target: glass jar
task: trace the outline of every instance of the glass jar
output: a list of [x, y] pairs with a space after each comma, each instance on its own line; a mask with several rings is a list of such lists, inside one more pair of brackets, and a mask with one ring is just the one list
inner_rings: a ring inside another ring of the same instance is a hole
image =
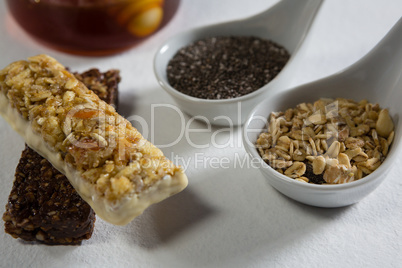
[[134, 0], [6, 0], [10, 11], [21, 27], [36, 39], [56, 49], [75, 54], [94, 55], [103, 55], [112, 54], [130, 48], [162, 27], [174, 14], [179, 4], [179, 0]]

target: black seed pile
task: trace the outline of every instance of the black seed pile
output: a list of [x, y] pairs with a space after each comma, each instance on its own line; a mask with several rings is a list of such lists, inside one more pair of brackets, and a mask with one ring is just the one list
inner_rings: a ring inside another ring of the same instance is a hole
[[182, 93], [195, 97], [205, 99], [229, 99], [239, 97], [250, 93], [260, 88], [269, 82], [280, 72], [287, 62], [290, 56], [285, 48], [271, 41], [255, 37], [232, 37], [213, 37], [200, 40], [193, 43], [179, 50], [176, 54], [170, 61], [167, 68], [168, 81], [171, 86]]
[[316, 184], [326, 184], [326, 182], [323, 177], [323, 174], [319, 174], [319, 175], [314, 174], [312, 164], [307, 160], [306, 160], [302, 162], [304, 162], [306, 166], [306, 170], [303, 176], [309, 179], [309, 182]]

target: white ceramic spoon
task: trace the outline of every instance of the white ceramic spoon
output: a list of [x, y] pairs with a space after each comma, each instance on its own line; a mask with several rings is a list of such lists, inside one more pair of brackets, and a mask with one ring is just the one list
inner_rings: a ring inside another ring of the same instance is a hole
[[[288, 90], [271, 92], [271, 96], [258, 105], [251, 113], [243, 128], [243, 143], [248, 153], [259, 162], [262, 172], [272, 186], [284, 194], [303, 203], [323, 207], [336, 207], [348, 205], [357, 202], [374, 190], [380, 184], [395, 161], [397, 151], [402, 149], [401, 142], [402, 92], [402, 17], [377, 46], [363, 58], [351, 66], [338, 73], [323, 79]], [[379, 103], [382, 108], [388, 108], [395, 124], [395, 137], [390, 150], [385, 160], [377, 170], [360, 180], [349, 183], [337, 185], [317, 185], [298, 182], [280, 174], [263, 162], [254, 145], [258, 136], [265, 128], [267, 119], [271, 112], [285, 110], [303, 102], [313, 102], [322, 97], [334, 98], [339, 97], [353, 99], [357, 101], [365, 99], [372, 103]]]
[[[161, 86], [171, 95], [182, 110], [187, 113], [193, 116], [204, 116], [211, 124], [228, 126], [242, 124], [251, 110], [261, 99], [268, 94], [271, 88], [286, 88], [289, 79], [286, 78], [286, 71], [293, 61], [308, 31], [322, 0], [283, 0], [271, 8], [255, 16], [245, 19], [218, 24], [187, 31], [172, 38], [163, 44], [156, 54], [154, 61], [154, 72]], [[166, 70], [169, 61], [180, 48], [184, 47], [197, 40], [208, 37], [213, 37], [215, 36], [254, 36], [275, 41], [285, 47], [291, 55], [291, 58], [280, 74], [269, 83], [255, 92], [249, 94], [238, 98], [223, 100], [208, 100], [191, 97], [176, 90], [168, 84]], [[215, 119], [220, 116], [220, 120]]]

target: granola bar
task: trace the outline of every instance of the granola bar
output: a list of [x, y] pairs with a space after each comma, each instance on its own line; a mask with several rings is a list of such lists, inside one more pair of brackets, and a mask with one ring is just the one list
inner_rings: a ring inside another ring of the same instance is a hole
[[181, 167], [175, 165], [163, 155], [162, 151], [148, 141], [125, 119], [116, 113], [115, 109], [101, 100], [54, 59], [45, 55], [38, 55], [23, 61], [14, 62], [0, 72], [0, 112], [14, 129], [23, 136], [27, 144], [47, 159], [66, 176], [82, 198], [91, 205], [98, 216], [113, 224], [124, 225], [140, 214], [149, 206], [183, 190], [187, 185], [187, 178]]
[[47, 160], [43, 158], [30, 148], [26, 146], [16, 170], [16, 175], [3, 218], [5, 222], [5, 231], [15, 238], [20, 238], [27, 241], [36, 241], [48, 244], [77, 244], [83, 240], [90, 238], [94, 228], [95, 214], [89, 205], [81, 199], [64, 175], [57, 171]]
[[[87, 203], [79, 196], [66, 177], [54, 168], [51, 164], [32, 149], [26, 146], [16, 169], [15, 178], [3, 218], [5, 222], [5, 232], [16, 238], [20, 238], [26, 241], [35, 241], [47, 244], [55, 245], [78, 244], [83, 240], [91, 238], [94, 229], [95, 213]], [[75, 73], [75, 76], [102, 99], [111, 104], [116, 104], [118, 92], [118, 84], [120, 80], [119, 71], [112, 70], [102, 73], [97, 69], [92, 69], [81, 74]]]

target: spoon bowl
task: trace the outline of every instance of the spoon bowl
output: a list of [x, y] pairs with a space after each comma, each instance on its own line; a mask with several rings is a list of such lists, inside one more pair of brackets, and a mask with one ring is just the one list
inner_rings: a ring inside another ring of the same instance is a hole
[[[401, 125], [399, 121], [402, 116], [402, 27], [402, 19], [400, 19], [378, 45], [359, 61], [342, 71], [326, 78], [291, 89], [283, 91], [276, 91], [268, 98], [259, 104], [250, 114], [248, 119], [243, 128], [243, 143], [251, 158], [257, 160], [261, 171], [273, 187], [287, 196], [305, 204], [322, 207], [339, 207], [349, 205], [357, 202], [373, 191], [384, 179], [395, 159], [397, 150], [401, 150]], [[395, 126], [395, 136], [389, 152], [384, 161], [375, 171], [359, 180], [348, 183], [335, 185], [318, 185], [300, 182], [285, 176], [276, 171], [263, 161], [255, 147], [256, 140], [262, 131], [266, 129], [267, 119], [272, 112], [281, 111], [291, 108], [302, 102], [313, 102], [321, 98], [337, 98], [337, 96], [358, 101], [365, 99], [372, 103], [378, 103], [382, 107], [388, 109]]]
[[[303, 1], [295, 0], [283, 0], [271, 8], [261, 13], [246, 19], [222, 23], [191, 30], [180, 34], [172, 38], [163, 44], [157, 52], [154, 61], [154, 71], [157, 79], [162, 88], [170, 94], [181, 109], [188, 114], [197, 118], [202, 117], [212, 124], [216, 125], [227, 126], [241, 125], [246, 119], [249, 113], [261, 99], [268, 94], [273, 87], [278, 88], [285, 88], [289, 82], [289, 78], [290, 74], [286, 74], [289, 67], [293, 62], [316, 14], [322, 1], [323, 0], [307, 0]], [[288, 62], [279, 74], [270, 82], [261, 88], [249, 94], [234, 99], [212, 100], [202, 99], [189, 96], [178, 91], [172, 87], [168, 82], [166, 70], [169, 62], [177, 52], [180, 49], [198, 40], [209, 37], [215, 37], [218, 36], [253, 36], [271, 40], [283, 46], [287, 49], [291, 56]]]

